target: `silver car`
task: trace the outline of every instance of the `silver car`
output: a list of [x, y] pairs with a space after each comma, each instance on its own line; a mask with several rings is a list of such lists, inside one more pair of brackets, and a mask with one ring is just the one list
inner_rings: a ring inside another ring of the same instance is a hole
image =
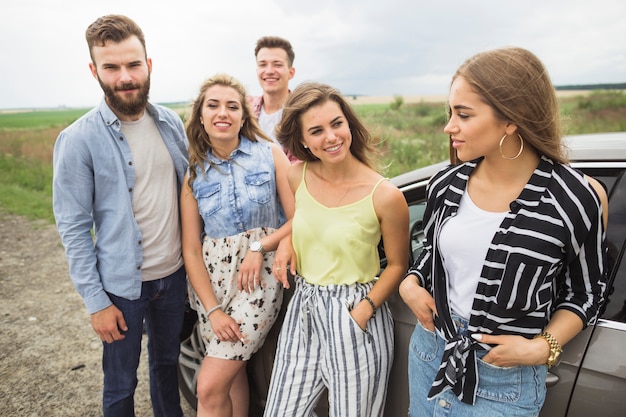
[[[609, 224], [607, 230], [609, 249], [609, 284], [607, 288], [606, 301], [601, 310], [601, 317], [594, 326], [590, 326], [566, 345], [558, 363], [550, 369], [546, 382], [548, 392], [541, 417], [586, 417], [594, 415], [606, 417], [626, 416], [626, 353], [626, 262], [622, 262], [626, 245], [626, 132], [566, 136], [570, 160], [573, 166], [596, 178], [605, 185], [609, 198]], [[395, 321], [395, 355], [388, 389], [385, 416], [392, 417], [408, 415], [408, 345], [417, 320], [396, 293], [389, 301]], [[391, 180], [404, 192], [410, 211], [410, 259], [415, 259], [422, 249], [423, 232], [422, 225], [426, 194], [426, 184], [432, 175], [447, 165], [446, 161], [399, 175]], [[263, 347], [253, 356], [248, 365], [251, 398], [250, 403], [250, 416], [261, 416], [268, 390], [277, 338], [286, 305], [291, 295], [290, 290], [286, 295], [283, 310]], [[195, 386], [203, 350], [202, 341], [194, 324], [196, 312], [190, 311], [179, 362], [179, 376], [182, 394], [192, 405], [196, 405]], [[328, 416], [327, 398], [322, 398], [316, 410], [319, 417]], [[385, 268], [385, 257], [381, 250], [381, 268]]]

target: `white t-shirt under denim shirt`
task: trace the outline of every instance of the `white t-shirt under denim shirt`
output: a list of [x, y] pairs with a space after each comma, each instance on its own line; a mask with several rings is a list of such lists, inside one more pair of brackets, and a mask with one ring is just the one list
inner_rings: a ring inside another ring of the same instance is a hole
[[482, 268], [484, 264], [489, 246], [498, 228], [504, 219], [506, 212], [488, 212], [476, 206], [467, 191], [462, 196], [457, 214], [449, 219], [442, 227], [439, 242], [439, 247], [444, 259], [444, 266], [449, 276], [448, 287], [450, 308], [452, 312], [466, 319], [470, 318], [472, 306]]
[[[120, 128], [121, 124], [119, 119], [108, 106], [104, 97], [98, 106], [91, 110], [60, 133], [55, 143], [54, 154], [53, 207], [58, 230], [64, 246], [72, 280], [90, 314], [102, 310], [112, 304], [107, 292], [131, 300], [137, 299], [141, 296], [143, 255], [142, 234], [134, 215], [130, 193], [135, 187], [135, 169], [129, 144]], [[181, 117], [169, 108], [148, 103], [147, 110], [155, 122], [173, 162], [176, 174], [178, 193], [188, 164], [187, 149], [188, 144]], [[163, 270], [162, 278], [170, 274]], [[95, 242], [92, 236], [92, 227], [94, 232]]]
[[142, 281], [148, 281], [162, 278], [178, 270], [183, 264], [181, 249], [181, 237], [176, 177], [173, 161], [164, 143], [160, 133], [153, 119], [148, 113], [144, 113], [141, 119], [131, 122], [122, 121], [121, 131], [126, 137], [132, 153], [135, 172], [135, 185], [132, 195], [133, 212], [142, 234], [143, 259], [142, 268]]

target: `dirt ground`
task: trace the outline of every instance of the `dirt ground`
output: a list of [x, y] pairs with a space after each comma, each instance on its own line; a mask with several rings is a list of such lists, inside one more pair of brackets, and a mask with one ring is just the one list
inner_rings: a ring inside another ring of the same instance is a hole
[[[87, 312], [69, 277], [63, 249], [55, 225], [27, 220], [20, 217], [0, 214], [0, 416], [7, 417], [95, 417], [102, 416], [101, 405], [102, 376], [101, 365], [101, 342], [92, 330]], [[138, 386], [135, 398], [137, 417], [152, 416], [149, 394], [147, 367], [147, 353], [144, 339], [144, 351], [141, 361]], [[195, 417], [195, 413], [182, 398], [181, 401], [186, 417]]]

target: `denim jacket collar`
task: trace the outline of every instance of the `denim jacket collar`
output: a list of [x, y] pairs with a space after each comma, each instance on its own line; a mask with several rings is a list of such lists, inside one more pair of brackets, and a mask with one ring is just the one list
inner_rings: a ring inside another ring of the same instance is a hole
[[[104, 96], [97, 107], [106, 125], [114, 128], [119, 131], [121, 127], [121, 121], [117, 115], [113, 111], [108, 104]], [[157, 121], [164, 121], [160, 114], [156, 109], [151, 103], [147, 103], [145, 111]]]
[[[240, 136], [240, 142], [237, 148], [231, 152], [229, 159], [236, 160], [239, 153], [243, 153], [247, 155], [252, 155], [251, 145], [252, 147], [252, 142], [244, 136]], [[207, 153], [207, 159], [208, 163], [206, 163], [204, 169], [206, 173], [209, 170], [211, 165], [220, 165], [229, 161], [217, 157], [213, 155], [210, 149]]]

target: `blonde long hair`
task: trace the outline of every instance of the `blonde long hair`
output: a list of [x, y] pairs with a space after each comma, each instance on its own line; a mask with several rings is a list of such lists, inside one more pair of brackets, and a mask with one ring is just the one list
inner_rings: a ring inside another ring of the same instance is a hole
[[205, 164], [208, 160], [207, 155], [211, 150], [211, 142], [209, 136], [201, 122], [202, 108], [207, 90], [214, 86], [218, 85], [233, 88], [238, 94], [243, 111], [243, 119], [244, 123], [239, 132], [240, 137], [243, 136], [253, 142], [257, 142], [259, 138], [264, 140], [271, 141], [262, 131], [252, 113], [246, 101], [246, 91], [242, 84], [232, 76], [223, 73], [219, 73], [205, 80], [200, 89], [199, 94], [192, 104], [189, 116], [185, 126], [187, 135], [189, 142], [189, 179], [188, 183], [191, 189], [194, 181], [197, 175], [196, 168]]

